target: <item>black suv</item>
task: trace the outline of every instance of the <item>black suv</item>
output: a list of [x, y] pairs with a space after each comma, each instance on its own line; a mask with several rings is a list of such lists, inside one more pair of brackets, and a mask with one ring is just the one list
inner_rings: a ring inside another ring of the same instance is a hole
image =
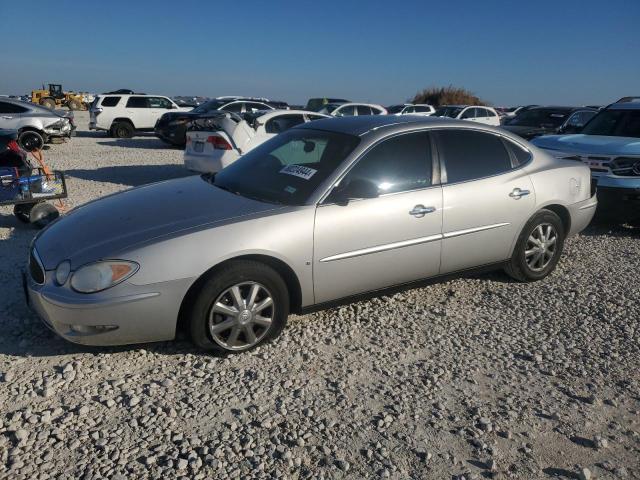
[[584, 126], [599, 110], [587, 107], [560, 107], [550, 106], [548, 107], [536, 107], [530, 108], [511, 119], [507, 120], [501, 127], [520, 136], [526, 140], [530, 140], [536, 137], [549, 134], [578, 133]]
[[240, 97], [220, 97], [208, 101], [202, 104], [190, 111], [184, 112], [169, 112], [164, 114], [157, 122], [154, 130], [157, 137], [168, 143], [178, 146], [184, 146], [186, 143], [186, 133], [188, 123], [202, 116], [215, 111], [222, 111], [233, 112], [239, 114], [256, 112], [257, 111], [279, 109], [285, 109], [289, 106], [284, 102], [273, 102], [265, 99]]

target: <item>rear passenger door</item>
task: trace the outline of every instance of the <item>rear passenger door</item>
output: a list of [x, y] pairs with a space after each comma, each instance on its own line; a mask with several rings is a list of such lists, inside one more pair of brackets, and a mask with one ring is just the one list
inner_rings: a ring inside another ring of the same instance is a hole
[[521, 166], [529, 160], [530, 154], [523, 148], [496, 134], [472, 129], [443, 129], [434, 132], [442, 167], [443, 217], [442, 274], [502, 261], [510, 257], [515, 240], [535, 209], [535, 193], [529, 176]]

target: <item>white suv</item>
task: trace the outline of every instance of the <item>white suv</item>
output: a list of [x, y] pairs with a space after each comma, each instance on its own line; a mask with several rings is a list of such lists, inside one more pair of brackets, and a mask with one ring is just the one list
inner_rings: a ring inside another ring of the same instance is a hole
[[170, 111], [188, 111], [192, 109], [180, 107], [168, 97], [142, 94], [108, 94], [97, 96], [90, 108], [89, 130], [105, 130], [112, 136], [119, 138], [129, 138], [137, 131], [152, 131], [158, 119], [164, 114]]
[[476, 122], [496, 126], [500, 126], [500, 119], [498, 113], [492, 107], [482, 106], [456, 105], [446, 105], [438, 108], [432, 115], [436, 117], [446, 117]]

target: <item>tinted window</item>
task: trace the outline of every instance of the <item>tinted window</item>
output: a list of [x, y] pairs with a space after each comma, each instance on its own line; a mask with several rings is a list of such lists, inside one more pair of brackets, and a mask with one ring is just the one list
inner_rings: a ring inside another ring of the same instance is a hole
[[415, 107], [411, 106], [409, 106], [405, 108], [402, 113], [405, 114], [410, 114], [415, 112]]
[[146, 97], [130, 97], [127, 102], [126, 104], [126, 108], [148, 108], [148, 104], [147, 99]]
[[272, 107], [266, 105], [261, 103], [253, 102], [246, 102], [245, 105], [245, 111], [248, 112], [259, 111], [268, 110], [272, 110]]
[[214, 185], [240, 195], [268, 202], [296, 205], [304, 204], [321, 183], [325, 181], [354, 149], [360, 141], [358, 137], [338, 133], [305, 129], [291, 129], [277, 136], [250, 151], [233, 163], [216, 174], [214, 178]]
[[509, 125], [539, 127], [559, 128], [566, 119], [569, 112], [568, 110], [564, 110], [543, 108], [530, 109], [519, 114], [509, 122]]
[[460, 118], [464, 119], [469, 118], [476, 118], [477, 116], [477, 112], [476, 114], [477, 109], [475, 108], [468, 108], [468, 109], [464, 111], [464, 112]]
[[351, 105], [352, 106], [346, 106], [338, 109], [338, 111], [333, 113], [336, 116], [351, 116], [355, 115], [355, 106]]
[[493, 111], [489, 110], [485, 110], [486, 114], [486, 116], [491, 117], [496, 117], [497, 115], [497, 113]]
[[598, 113], [584, 128], [581, 133], [588, 135], [619, 136], [624, 137], [640, 137], [640, 109], [636, 110], [604, 110]]
[[401, 113], [403, 111], [404, 107], [404, 105], [393, 105], [386, 108], [389, 114]]
[[0, 102], [0, 113], [12, 113], [16, 114], [25, 112], [28, 110], [27, 109], [21, 106], [10, 103], [8, 103]]
[[515, 158], [517, 165], [523, 165], [529, 162], [531, 158], [531, 154], [526, 150], [522, 147], [510, 141], [502, 139], [506, 146], [512, 153]]
[[362, 157], [342, 181], [341, 184], [346, 185], [356, 179], [374, 183], [378, 188], [379, 194], [407, 191], [424, 188], [431, 185], [431, 147], [428, 133], [421, 132], [396, 136], [375, 146]]
[[358, 113], [358, 115], [372, 115], [376, 113], [376, 112], [373, 111], [371, 107], [367, 106], [359, 106], [357, 107]]
[[148, 97], [148, 101], [149, 107], [150, 108], [171, 109], [173, 104], [167, 98], [159, 97]]
[[206, 102], [192, 110], [195, 113], [206, 113], [220, 109], [221, 107], [225, 105], [224, 101], [214, 99]]
[[567, 120], [566, 124], [567, 126], [578, 127], [582, 127], [594, 116], [596, 112], [590, 111], [580, 111], [575, 113]]
[[242, 102], [236, 102], [225, 105], [224, 107], [220, 108], [220, 110], [222, 110], [230, 112], [240, 113], [242, 108]]
[[455, 118], [459, 115], [462, 110], [462, 108], [458, 107], [441, 107], [435, 111], [434, 116]]
[[483, 108], [476, 108], [476, 117], [479, 118], [486, 118], [488, 115], [487, 110]]
[[293, 127], [300, 124], [304, 123], [304, 119], [302, 115], [297, 114], [295, 115], [282, 115], [271, 119], [266, 122], [265, 126], [265, 130], [267, 133], [274, 134], [280, 133]]
[[112, 107], [116, 106], [119, 102], [121, 98], [122, 97], [116, 96], [110, 96], [108, 97], [104, 97], [101, 103], [102, 108], [103, 107]]
[[429, 112], [431, 111], [429, 107], [423, 106], [417, 106], [413, 108], [415, 108], [415, 112]]
[[317, 119], [327, 118], [319, 115], [307, 114], [308, 121], [319, 120]]
[[455, 183], [495, 175], [511, 169], [511, 160], [500, 138], [492, 134], [463, 130], [442, 130], [438, 132], [439, 146], [439, 151], [445, 163], [447, 183]]

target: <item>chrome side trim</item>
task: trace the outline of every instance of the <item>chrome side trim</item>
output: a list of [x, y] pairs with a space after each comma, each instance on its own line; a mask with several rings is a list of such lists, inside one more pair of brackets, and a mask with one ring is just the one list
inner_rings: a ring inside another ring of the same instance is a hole
[[443, 234], [444, 239], [460, 236], [492, 229], [499, 228], [510, 225], [510, 223], [500, 223], [496, 224], [488, 225], [461, 230], [449, 232]]
[[441, 240], [443, 236], [440, 234], [417, 238], [415, 239], [392, 243], [343, 253], [327, 257], [320, 259], [320, 262], [328, 262], [350, 258], [386, 251], [430, 242]]

